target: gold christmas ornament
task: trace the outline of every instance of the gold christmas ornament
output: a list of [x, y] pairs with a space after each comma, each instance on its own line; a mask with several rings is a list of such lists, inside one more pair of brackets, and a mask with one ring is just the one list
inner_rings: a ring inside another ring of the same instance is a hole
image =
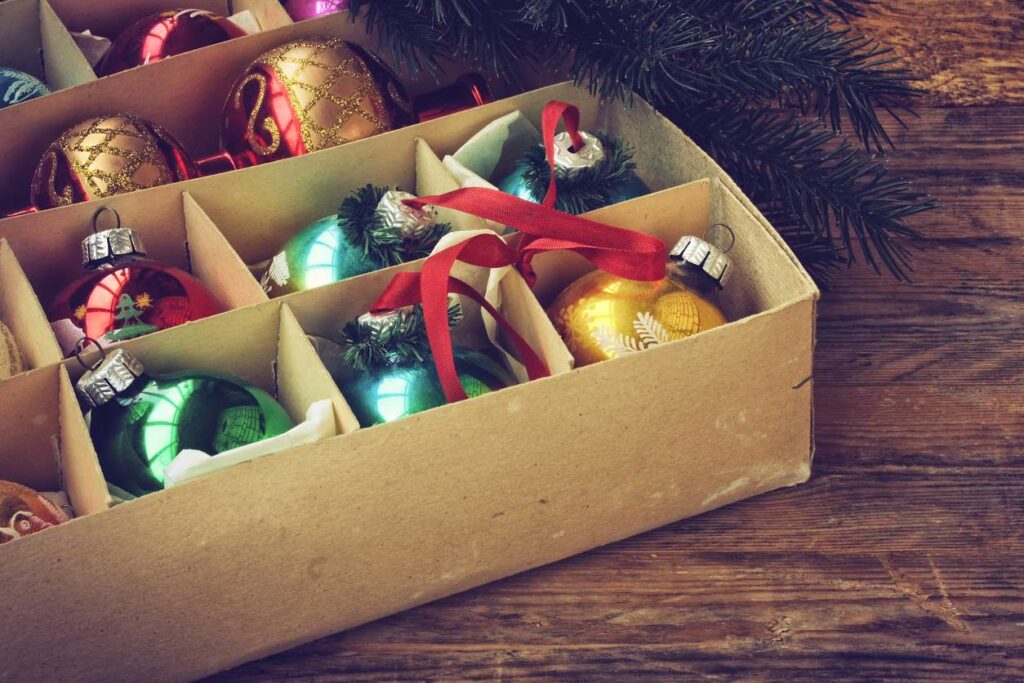
[[[727, 320], [718, 303], [719, 293], [732, 273], [732, 264], [724, 249], [715, 245], [710, 234], [708, 240], [688, 236], [679, 241], [671, 253], [666, 277], [658, 281], [632, 281], [598, 270], [588, 273], [567, 287], [548, 308], [548, 313], [579, 367], [631, 354], [664, 343], [681, 339], [724, 324]], [[723, 230], [710, 231], [720, 237]]]
[[24, 371], [25, 369], [23, 358], [11, 331], [4, 323], [0, 322], [0, 380], [8, 378]]
[[49, 146], [37, 166], [32, 185], [32, 200], [35, 208], [46, 209], [86, 201], [105, 198], [198, 177], [198, 171], [178, 141], [165, 130], [147, 121], [128, 114], [114, 114], [91, 118], [70, 128]]

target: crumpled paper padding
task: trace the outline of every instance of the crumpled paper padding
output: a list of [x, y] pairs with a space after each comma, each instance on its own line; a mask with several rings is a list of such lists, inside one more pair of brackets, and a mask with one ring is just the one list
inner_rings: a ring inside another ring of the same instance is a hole
[[213, 455], [198, 450], [188, 449], [181, 451], [167, 467], [164, 474], [165, 488], [169, 488], [235, 465], [303, 445], [314, 443], [338, 435], [338, 429], [331, 401], [326, 399], [312, 403], [307, 410], [305, 420], [284, 434]]

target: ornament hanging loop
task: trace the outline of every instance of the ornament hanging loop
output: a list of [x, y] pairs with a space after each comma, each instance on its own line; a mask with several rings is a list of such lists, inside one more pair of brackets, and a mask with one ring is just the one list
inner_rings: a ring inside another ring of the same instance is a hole
[[116, 210], [108, 206], [102, 206], [94, 212], [92, 219], [92, 229], [94, 234], [99, 232], [98, 225], [99, 219], [103, 214], [108, 212], [112, 214], [116, 220], [116, 225], [112, 229], [116, 230], [122, 228], [122, 223], [120, 215]]
[[[106, 351], [102, 344], [94, 338], [85, 336], [76, 344], [74, 356], [77, 362], [87, 371], [95, 371], [106, 359]], [[90, 365], [83, 360], [83, 356], [90, 344], [95, 346], [99, 352], [99, 358], [94, 364]]]
[[[717, 223], [711, 225], [708, 229], [706, 235], [707, 242], [717, 247], [723, 254], [731, 251], [736, 241], [736, 237], [735, 233], [731, 227], [724, 223]], [[722, 238], [727, 236], [727, 242]]]

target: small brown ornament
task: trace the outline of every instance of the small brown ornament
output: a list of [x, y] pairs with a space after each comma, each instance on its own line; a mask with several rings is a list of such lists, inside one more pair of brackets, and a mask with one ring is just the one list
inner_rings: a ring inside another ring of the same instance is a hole
[[25, 371], [24, 359], [10, 329], [2, 322], [0, 322], [0, 380], [5, 379]]
[[0, 544], [14, 540], [68, 521], [69, 516], [53, 503], [34, 490], [16, 483], [0, 480]]

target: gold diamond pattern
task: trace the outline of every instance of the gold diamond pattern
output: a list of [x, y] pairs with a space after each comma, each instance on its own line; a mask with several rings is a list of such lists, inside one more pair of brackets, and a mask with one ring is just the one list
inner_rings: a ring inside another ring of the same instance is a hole
[[270, 67], [286, 87], [291, 103], [301, 127], [302, 139], [309, 153], [391, 130], [392, 123], [379, 88], [363, 60], [340, 39], [291, 42], [265, 54], [259, 61]]
[[[146, 123], [130, 115], [118, 114], [84, 122], [65, 132], [51, 147], [51, 155], [61, 151], [68, 161], [73, 174], [77, 176], [91, 198], [98, 199], [166, 184], [175, 180], [155, 137]], [[56, 205], [72, 204], [72, 198], [68, 187], [58, 194], [55, 174], [51, 172], [48, 185], [51, 202]]]

